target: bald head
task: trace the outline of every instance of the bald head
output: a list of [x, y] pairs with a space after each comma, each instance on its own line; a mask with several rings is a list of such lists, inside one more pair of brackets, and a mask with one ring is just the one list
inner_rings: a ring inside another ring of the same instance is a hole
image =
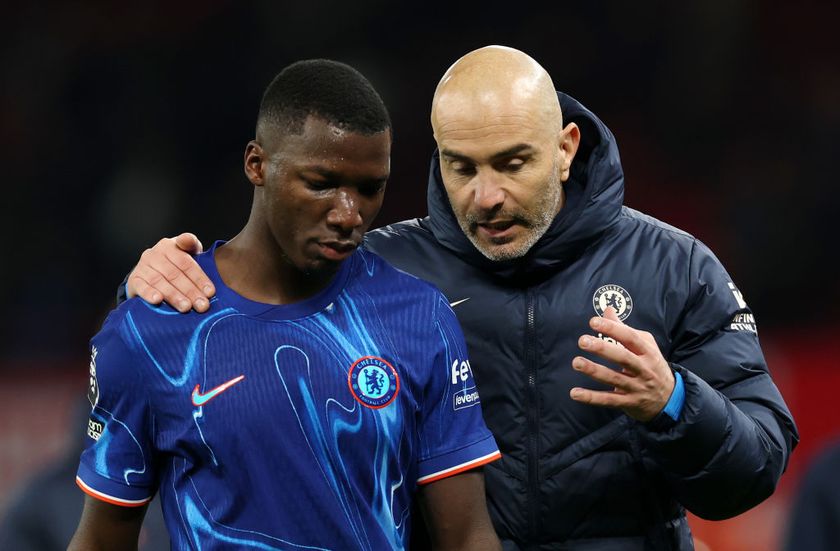
[[476, 123], [489, 122], [494, 118], [513, 116], [532, 116], [542, 121], [554, 131], [559, 132], [562, 128], [562, 116], [554, 85], [549, 75], [542, 66], [524, 52], [504, 46], [488, 46], [470, 52], [459, 59], [446, 71], [436, 89], [432, 106], [431, 121], [435, 136], [456, 118], [463, 121], [470, 119]]
[[453, 212], [462, 230], [480, 253], [492, 260], [507, 260], [522, 257], [544, 234], [564, 203], [563, 183], [569, 179], [571, 163], [577, 150], [580, 134], [574, 122], [563, 127], [561, 109], [551, 78], [535, 60], [521, 51], [501, 46], [489, 46], [468, 53], [449, 68], [439, 83], [433, 100], [431, 120], [439, 152], [441, 175]]

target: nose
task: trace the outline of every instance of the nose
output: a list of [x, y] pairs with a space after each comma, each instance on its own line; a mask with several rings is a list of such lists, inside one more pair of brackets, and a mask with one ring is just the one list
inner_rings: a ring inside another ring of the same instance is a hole
[[349, 190], [338, 189], [334, 203], [327, 216], [327, 224], [332, 228], [344, 235], [351, 233], [363, 224], [363, 220], [360, 210], [360, 202], [356, 194]]
[[502, 187], [497, 174], [490, 169], [485, 171], [479, 171], [474, 180], [474, 202], [476, 206], [483, 210], [491, 210], [504, 203], [505, 197], [505, 193]]

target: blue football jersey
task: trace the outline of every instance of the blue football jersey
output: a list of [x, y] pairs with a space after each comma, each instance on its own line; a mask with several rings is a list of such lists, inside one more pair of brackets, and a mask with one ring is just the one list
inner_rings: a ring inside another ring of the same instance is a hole
[[151, 306], [138, 299], [129, 300], [112, 312], [92, 342], [89, 397], [94, 405], [87, 428], [88, 444], [82, 455], [76, 483], [88, 494], [115, 505], [143, 506], [159, 490], [173, 549], [356, 549], [375, 550], [404, 548], [409, 538], [411, 501], [417, 487], [498, 459], [498, 446], [482, 420], [480, 403], [461, 330], [445, 297], [431, 285], [397, 270], [362, 248], [345, 261], [329, 287], [303, 302], [278, 306], [249, 301], [223, 284], [213, 260], [218, 243], [197, 260], [218, 288], [208, 313], [181, 314], [167, 306]]

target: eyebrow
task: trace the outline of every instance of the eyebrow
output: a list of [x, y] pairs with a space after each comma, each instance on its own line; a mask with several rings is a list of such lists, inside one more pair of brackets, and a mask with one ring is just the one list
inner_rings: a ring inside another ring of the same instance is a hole
[[335, 179], [338, 175], [337, 173], [331, 170], [326, 169], [316, 165], [312, 166], [303, 166], [301, 171], [307, 172], [311, 172], [328, 179]]
[[[315, 165], [317, 166], [306, 166], [302, 167], [302, 172], [312, 172], [328, 180], [342, 180], [344, 176], [339, 172], [334, 171]], [[368, 181], [378, 183], [383, 182], [387, 182], [391, 174], [385, 174], [371, 179]]]
[[[520, 143], [498, 152], [494, 153], [489, 159], [493, 161], [523, 153], [532, 153], [536, 150], [529, 144], [525, 143]], [[446, 158], [452, 160], [468, 162], [473, 162], [473, 159], [461, 153], [447, 149], [441, 150], [441, 155]]]

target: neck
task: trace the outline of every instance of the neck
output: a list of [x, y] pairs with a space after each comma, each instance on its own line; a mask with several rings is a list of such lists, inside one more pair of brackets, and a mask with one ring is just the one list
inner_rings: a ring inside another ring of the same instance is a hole
[[260, 220], [258, 215], [252, 210], [248, 223], [237, 235], [216, 251], [215, 260], [219, 274], [226, 285], [240, 295], [250, 300], [275, 305], [289, 304], [307, 299], [327, 287], [335, 276], [335, 272], [327, 273], [305, 273], [294, 266], [290, 261], [271, 233], [267, 225]]

